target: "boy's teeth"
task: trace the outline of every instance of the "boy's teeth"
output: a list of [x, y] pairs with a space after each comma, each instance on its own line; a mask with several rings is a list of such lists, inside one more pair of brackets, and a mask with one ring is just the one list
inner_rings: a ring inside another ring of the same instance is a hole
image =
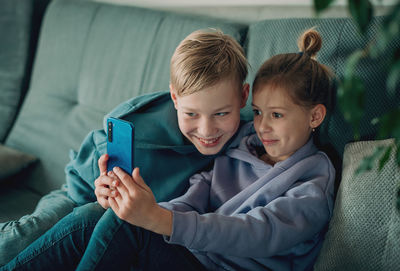
[[212, 140], [207, 140], [199, 138], [200, 140], [201, 141], [207, 144], [211, 144], [217, 141], [218, 139], [219, 138], [210, 139]]

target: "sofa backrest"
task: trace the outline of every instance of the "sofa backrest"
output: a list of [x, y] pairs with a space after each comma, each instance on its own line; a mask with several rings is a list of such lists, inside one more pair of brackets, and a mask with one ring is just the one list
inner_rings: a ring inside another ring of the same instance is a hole
[[36, 46], [38, 31], [44, 10], [49, 0], [40, 0], [36, 1], [26, 0], [2, 0], [0, 3], [0, 34], [1, 38], [0, 47], [0, 137], [0, 143], [4, 142], [14, 122], [24, 96], [28, 88], [34, 54]]
[[29, 92], [16, 122], [5, 144], [37, 156], [41, 162], [34, 170], [33, 174], [24, 181], [29, 187], [41, 193], [45, 193], [62, 185], [65, 181], [64, 167], [69, 160], [68, 155], [70, 149], [77, 150], [86, 134], [92, 130], [101, 128], [104, 115], [121, 102], [140, 94], [169, 89], [169, 67], [170, 59], [178, 43], [192, 31], [209, 27], [222, 29], [226, 33], [235, 37], [240, 42], [244, 42], [247, 26], [215, 19], [187, 16], [132, 7], [120, 6], [88, 1], [55, 0], [49, 5], [43, 24]]
[[[102, 128], [103, 116], [121, 102], [138, 95], [168, 89], [169, 81], [169, 62], [174, 50], [180, 41], [192, 31], [209, 27], [222, 29], [226, 33], [232, 35], [245, 47], [251, 68], [248, 78], [248, 83], [252, 81], [257, 70], [264, 60], [278, 53], [297, 52], [296, 41], [301, 32], [315, 25], [322, 35], [324, 44], [319, 54], [319, 61], [333, 68], [340, 79], [343, 75], [345, 61], [350, 54], [365, 43], [358, 34], [354, 25], [349, 18], [323, 19], [286, 19], [261, 21], [248, 26], [211, 18], [180, 15], [173, 13], [87, 1], [71, 0], [55, 0], [49, 5], [43, 24], [29, 91], [17, 120], [5, 144], [37, 156], [42, 161], [24, 181], [28, 187], [43, 194], [62, 185], [65, 181], [64, 167], [69, 161], [68, 154], [70, 149], [78, 150], [83, 139], [90, 130]], [[387, 64], [387, 58], [374, 60], [368, 59], [362, 62], [357, 72], [367, 83], [366, 107], [368, 112], [362, 122], [361, 133], [365, 138], [377, 131], [369, 122], [385, 109], [400, 106], [400, 93], [392, 100], [384, 93], [386, 73], [384, 68]], [[345, 122], [337, 106], [333, 114], [325, 122], [321, 130], [320, 140], [322, 145], [331, 151], [330, 155], [337, 157], [336, 166], [340, 166], [344, 145], [352, 139], [351, 127]], [[243, 111], [243, 118], [252, 119], [250, 100], [248, 105]], [[378, 24], [382, 21], [379, 17], [369, 30], [369, 36], [375, 34]]]

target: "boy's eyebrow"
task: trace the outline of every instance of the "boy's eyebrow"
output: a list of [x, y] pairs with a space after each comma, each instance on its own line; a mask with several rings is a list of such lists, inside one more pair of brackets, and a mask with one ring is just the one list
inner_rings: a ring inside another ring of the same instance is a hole
[[[218, 112], [229, 109], [233, 106], [231, 105], [226, 105], [224, 106], [223, 106], [215, 110], [214, 111], [214, 112]], [[197, 111], [197, 109], [193, 109], [193, 108], [182, 106], [182, 109], [188, 111]]]

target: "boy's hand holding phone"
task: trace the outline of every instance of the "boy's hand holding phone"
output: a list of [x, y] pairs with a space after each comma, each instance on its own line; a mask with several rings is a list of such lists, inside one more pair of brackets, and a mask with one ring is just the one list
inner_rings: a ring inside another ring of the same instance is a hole
[[117, 216], [121, 219], [129, 223], [163, 235], [171, 236], [172, 231], [172, 212], [163, 208], [157, 204], [154, 195], [151, 190], [144, 181], [139, 172], [139, 168], [135, 168], [131, 175], [128, 174], [119, 167], [115, 167], [113, 171], [118, 180], [118, 184], [115, 188], [118, 192], [117, 196], [108, 198], [109, 204]]
[[133, 171], [134, 149], [134, 127], [132, 123], [118, 118], [109, 117], [107, 120], [107, 154], [100, 157], [98, 161], [100, 176], [95, 181], [95, 193], [98, 203], [105, 209], [110, 207], [108, 200], [109, 197], [114, 197], [118, 194], [114, 188], [117, 184], [118, 181], [116, 177], [112, 172], [112, 170], [115, 166], [122, 167], [125, 171], [130, 173]]
[[100, 172], [100, 176], [95, 180], [95, 193], [98, 202], [104, 209], [108, 209], [110, 206], [108, 201], [109, 197], [115, 197], [118, 193], [115, 188], [118, 184], [118, 180], [114, 175], [108, 174], [107, 169], [107, 164], [109, 157], [106, 153], [99, 158], [98, 163], [99, 168]]

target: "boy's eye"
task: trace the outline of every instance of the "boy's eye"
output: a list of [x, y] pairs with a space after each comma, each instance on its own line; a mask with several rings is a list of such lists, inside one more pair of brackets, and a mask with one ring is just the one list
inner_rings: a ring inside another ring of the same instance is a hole
[[194, 113], [186, 112], [185, 114], [190, 117], [192, 117], [196, 116], [196, 113]]
[[224, 116], [230, 113], [228, 112], [218, 112], [220, 113], [216, 113], [215, 116]]
[[284, 116], [282, 114], [275, 112], [272, 113], [273, 118], [281, 118]]
[[257, 109], [253, 109], [254, 116], [255, 115], [261, 115], [261, 111]]

